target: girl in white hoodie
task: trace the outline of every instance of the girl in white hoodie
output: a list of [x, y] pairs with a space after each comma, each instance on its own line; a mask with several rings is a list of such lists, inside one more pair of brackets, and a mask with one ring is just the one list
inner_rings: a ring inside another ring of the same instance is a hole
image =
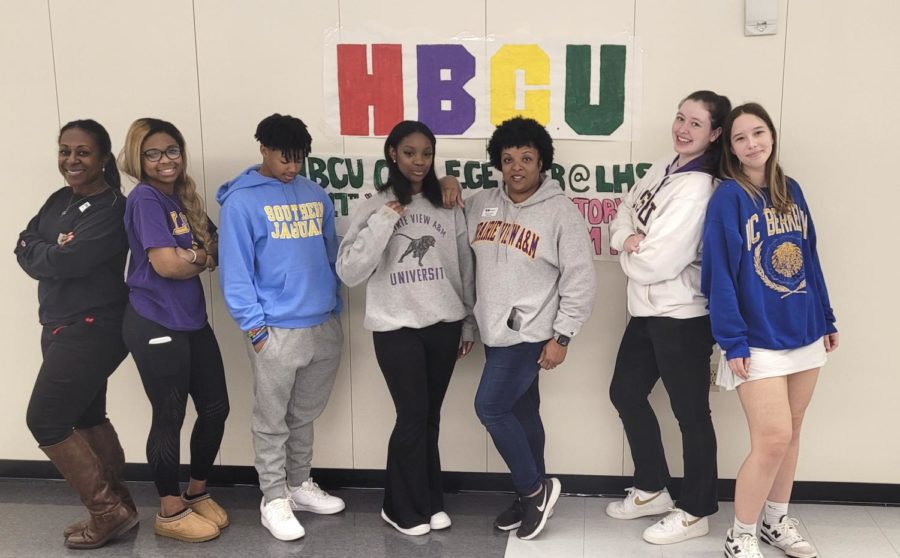
[[[620, 263], [628, 279], [626, 300], [631, 317], [621, 342], [609, 395], [621, 418], [630, 446], [635, 467], [634, 484], [623, 500], [609, 503], [607, 514], [620, 520], [669, 513], [644, 531], [643, 538], [652, 544], [671, 544], [709, 533], [707, 517], [717, 511], [716, 439], [710, 415], [708, 392], [710, 372], [709, 361], [713, 344], [706, 301], [700, 291], [701, 236], [707, 203], [712, 195], [722, 142], [722, 125], [732, 106], [727, 98], [710, 91], [696, 91], [680, 102], [672, 127], [674, 155], [669, 154], [655, 164], [626, 195], [611, 226], [611, 247], [621, 252]], [[670, 478], [657, 420], [647, 398], [659, 378], [663, 381], [683, 437], [684, 479], [677, 505], [665, 490]]]

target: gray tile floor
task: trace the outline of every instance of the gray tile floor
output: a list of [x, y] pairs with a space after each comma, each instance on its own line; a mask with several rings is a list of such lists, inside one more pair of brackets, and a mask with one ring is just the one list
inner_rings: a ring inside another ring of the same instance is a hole
[[[334, 491], [348, 502], [348, 510], [335, 516], [317, 516], [305, 513], [297, 514], [308, 534], [301, 541], [286, 543], [275, 540], [259, 523], [259, 493], [256, 487], [214, 488], [214, 496], [231, 514], [231, 524], [219, 539], [201, 544], [187, 544], [155, 536], [152, 527], [158, 501], [150, 483], [129, 483], [140, 509], [143, 524], [128, 536], [101, 549], [87, 553], [64, 549], [61, 533], [63, 526], [84, 514], [77, 498], [64, 482], [0, 479], [0, 557], [20, 558], [66, 556], [115, 557], [193, 557], [410, 558], [721, 558], [725, 530], [731, 525], [733, 505], [723, 501], [719, 512], [710, 519], [710, 536], [660, 548], [643, 542], [639, 535], [654, 519], [619, 521], [606, 517], [604, 510], [609, 498], [562, 497], [546, 530], [535, 541], [525, 542], [492, 529], [493, 516], [508, 505], [511, 496], [494, 494], [447, 494], [447, 510], [454, 522], [452, 529], [419, 537], [406, 537], [396, 532], [380, 519], [381, 492], [376, 490], [348, 490]], [[818, 546], [820, 558], [900, 558], [900, 507], [795, 504], [790, 513], [800, 520], [800, 529]], [[781, 552], [762, 544], [763, 554], [768, 557], [783, 557]]]
[[[608, 517], [604, 510], [611, 498], [578, 498], [561, 498], [552, 520], [540, 537], [528, 543], [511, 537], [504, 558], [722, 558], [725, 531], [732, 525], [734, 509], [732, 502], [721, 502], [719, 512], [710, 518], [710, 535], [673, 545], [655, 547], [641, 540], [641, 532], [657, 518], [643, 518], [630, 521], [620, 521]], [[790, 514], [800, 520], [799, 528], [817, 547], [820, 558], [900, 558], [900, 507], [803, 504], [791, 504]], [[761, 550], [765, 557], [785, 557], [781, 551], [761, 543]]]
[[0, 558], [40, 558], [62, 556], [79, 556], [83, 558], [136, 557], [189, 557], [364, 558], [503, 558], [508, 534], [496, 532], [492, 527], [493, 516], [511, 502], [511, 496], [492, 494], [447, 494], [445, 504], [454, 524], [450, 529], [420, 537], [408, 537], [387, 526], [380, 517], [382, 494], [381, 490], [341, 490], [332, 492], [347, 500], [347, 511], [331, 516], [320, 516], [301, 512], [296, 515], [306, 529], [306, 536], [299, 541], [283, 542], [276, 540], [260, 524], [259, 504], [260, 494], [257, 487], [213, 488], [212, 495], [229, 512], [231, 524], [218, 539], [200, 544], [184, 543], [156, 536], [153, 531], [153, 518], [158, 509], [158, 499], [153, 484], [133, 482], [128, 484], [140, 509], [141, 524], [125, 537], [100, 549], [89, 551], [68, 550], [63, 545], [62, 528], [85, 514], [77, 496], [61, 481], [35, 481], [0, 479]]

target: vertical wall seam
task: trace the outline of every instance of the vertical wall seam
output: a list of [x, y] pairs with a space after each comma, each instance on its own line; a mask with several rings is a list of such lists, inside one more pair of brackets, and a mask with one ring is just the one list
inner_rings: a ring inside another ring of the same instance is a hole
[[[484, 6], [483, 17], [484, 21], [482, 47], [482, 54], [486, 59], [488, 34], [488, 0], [484, 0]], [[484, 439], [484, 471], [485, 473], [489, 472], [489, 459], [490, 437], [486, 428], [482, 428]], [[486, 153], [487, 149], [488, 139], [482, 140], [483, 146], [482, 153]], [[488, 88], [490, 84], [488, 80]], [[459, 186], [462, 189], [462, 185]], [[460, 193], [462, 196], [462, 191]]]
[[[620, 475], [625, 476], [626, 454], [630, 449], [628, 445], [627, 437], [623, 425], [622, 429], [621, 448]], [[632, 18], [632, 45], [636, 45], [637, 28], [638, 22], [637, 18], [638, 4], [639, 0], [634, 0]], [[634, 162], [634, 119], [632, 118], [631, 138], [629, 142], [629, 161]], [[627, 307], [627, 294], [626, 297], [626, 303], [624, 315], [625, 319], [625, 328], [628, 324], [629, 318]], [[638, 56], [642, 54], [633, 50], [633, 56]], [[626, 288], [627, 286], [627, 277], [626, 279]]]
[[60, 101], [55, 55], [55, 46], [53, 32], [52, 16], [50, 2], [52, 0], [47, 0], [47, 5], [48, 27], [51, 51], [51, 62], [55, 95], [57, 116], [57, 127], [58, 129], [62, 127], [62, 121], [60, 107]]
[[[346, 340], [347, 348], [347, 357], [344, 362], [348, 363], [350, 418], [350, 431], [351, 469], [358, 469], [355, 441], [355, 429], [354, 396], [352, 341], [353, 331], [349, 319], [351, 307], [350, 286], [345, 289], [346, 296], [343, 302], [342, 314], [346, 317], [348, 323]], [[337, 41], [340, 42], [342, 35], [342, 22], [341, 17], [342, 11], [341, 0], [337, 0], [337, 22], [338, 26]], [[347, 152], [345, 136], [340, 135], [342, 153], [346, 156]], [[323, 102], [329, 102], [324, 97], [323, 91]], [[343, 329], [343, 318], [340, 325]]]
[[[200, 80], [199, 50], [198, 46], [196, 6], [195, 0], [191, 0], [192, 6], [192, 21], [195, 55], [195, 64], [197, 88], [198, 95], [197, 99], [199, 126], [200, 160], [201, 171], [203, 178], [203, 201], [208, 214], [209, 201], [207, 185], [207, 178], [205, 166], [205, 159], [206, 159], [203, 129], [204, 125], [202, 113], [202, 106]], [[206, 282], [209, 289], [210, 299], [208, 306], [209, 321], [215, 324], [215, 308], [212, 302], [215, 297], [211, 273], [206, 273]]]
[[[197, 86], [197, 102], [198, 108], [200, 153], [201, 171], [203, 178], [203, 195], [204, 207], [208, 208], [207, 183], [207, 178], [205, 170], [205, 147], [203, 139], [203, 128], [202, 105], [200, 89], [199, 48], [198, 50], [196, 7], [194, 0], [192, 0], [192, 21], [195, 55], [195, 63]], [[215, 323], [215, 311], [213, 301], [215, 297], [211, 273], [207, 273], [206, 282], [209, 288], [210, 297], [207, 305], [210, 323]], [[221, 446], [218, 453], [218, 464], [223, 466], [223, 454]]]
[[[784, 27], [783, 57], [782, 64], [781, 89], [779, 112], [779, 124], [778, 128], [783, 131], [784, 115], [784, 103], [786, 84], [786, 74], [788, 42], [788, 25], [790, 9], [790, 0], [786, 0], [786, 5]], [[777, 154], [780, 159], [780, 149], [784, 142], [784, 134], [780, 132], [781, 140], [777, 146], [778, 150]]]

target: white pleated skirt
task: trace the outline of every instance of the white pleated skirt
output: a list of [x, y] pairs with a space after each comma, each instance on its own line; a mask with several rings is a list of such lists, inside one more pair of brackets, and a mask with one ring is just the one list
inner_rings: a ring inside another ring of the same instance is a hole
[[[798, 348], [782, 350], [774, 350], [750, 347], [750, 362], [749, 379], [746, 380], [735, 375], [728, 366], [726, 353], [722, 352], [716, 376], [716, 384], [728, 390], [733, 390], [742, 383], [761, 379], [788, 375], [824, 366], [827, 361], [827, 355], [824, 344], [824, 337], [808, 345]], [[716, 350], [722, 351], [717, 346]]]

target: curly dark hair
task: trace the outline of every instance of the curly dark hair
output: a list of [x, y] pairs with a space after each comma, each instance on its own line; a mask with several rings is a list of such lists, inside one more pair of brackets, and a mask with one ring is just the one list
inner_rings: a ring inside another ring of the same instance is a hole
[[261, 121], [258, 125], [254, 137], [264, 146], [272, 150], [280, 150], [285, 158], [290, 161], [303, 161], [310, 152], [312, 139], [304, 122], [296, 117], [275, 113]]
[[496, 128], [488, 143], [487, 150], [491, 164], [498, 170], [502, 169], [501, 155], [503, 150], [512, 147], [534, 147], [538, 151], [542, 164], [541, 172], [549, 170], [553, 162], [554, 150], [551, 137], [545, 128], [539, 123], [533, 119], [517, 116], [502, 123]]

